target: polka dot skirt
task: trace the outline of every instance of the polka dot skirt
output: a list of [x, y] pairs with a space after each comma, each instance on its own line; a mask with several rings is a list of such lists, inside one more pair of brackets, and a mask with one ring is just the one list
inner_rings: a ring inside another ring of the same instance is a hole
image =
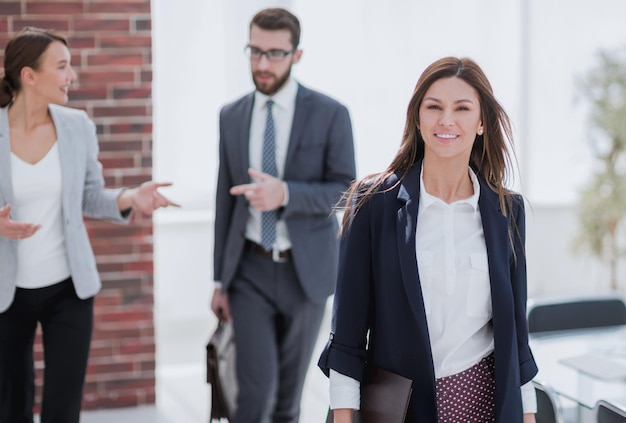
[[495, 388], [494, 371], [494, 357], [493, 353], [470, 368], [462, 372], [449, 376], [437, 379], [436, 384], [438, 423], [474, 423], [495, 422], [495, 412], [494, 392]]

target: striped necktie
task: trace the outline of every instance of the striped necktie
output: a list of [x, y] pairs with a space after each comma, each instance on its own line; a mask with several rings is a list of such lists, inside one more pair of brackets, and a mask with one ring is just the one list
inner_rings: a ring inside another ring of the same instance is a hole
[[[266, 125], [263, 139], [262, 162], [262, 171], [272, 176], [278, 177], [275, 150], [275, 130], [274, 121], [272, 113], [273, 100], [267, 100], [267, 110]], [[278, 218], [278, 213], [276, 209], [271, 211], [262, 212], [261, 221], [261, 244], [267, 251], [271, 250], [276, 238], [276, 225]]]

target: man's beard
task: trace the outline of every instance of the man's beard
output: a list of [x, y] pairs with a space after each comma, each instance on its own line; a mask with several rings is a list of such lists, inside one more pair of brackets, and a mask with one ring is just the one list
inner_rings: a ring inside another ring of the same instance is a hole
[[[282, 88], [285, 84], [289, 78], [291, 70], [291, 65], [289, 68], [280, 78], [276, 79], [274, 83], [270, 85], [264, 84], [262, 85], [257, 82], [256, 73], [253, 76], [253, 81], [257, 90], [262, 93], [268, 96], [272, 96]], [[277, 75], [272, 74], [273, 76]]]

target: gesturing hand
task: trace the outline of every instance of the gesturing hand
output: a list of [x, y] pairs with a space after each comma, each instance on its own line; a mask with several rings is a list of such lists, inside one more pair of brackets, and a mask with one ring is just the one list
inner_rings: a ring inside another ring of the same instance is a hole
[[153, 211], [159, 208], [171, 206], [180, 207], [179, 205], [171, 201], [158, 192], [158, 188], [170, 186], [173, 184], [169, 183], [157, 183], [152, 181], [148, 181], [141, 184], [139, 187], [135, 188], [132, 197], [132, 206], [147, 215], [151, 215]]
[[40, 229], [41, 225], [18, 222], [11, 219], [10, 216], [11, 206], [7, 204], [4, 207], [0, 208], [0, 235], [7, 238], [17, 240], [28, 238]]
[[230, 192], [231, 195], [241, 195], [243, 194], [253, 208], [260, 211], [268, 211], [277, 209], [282, 205], [285, 195], [283, 181], [266, 173], [260, 172], [249, 168], [248, 173], [256, 182], [238, 185], [231, 187]]

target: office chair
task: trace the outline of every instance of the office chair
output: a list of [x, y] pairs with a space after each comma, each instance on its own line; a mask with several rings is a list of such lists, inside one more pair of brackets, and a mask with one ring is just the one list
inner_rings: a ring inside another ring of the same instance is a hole
[[611, 403], [605, 400], [599, 400], [595, 405], [594, 409], [594, 413], [597, 423], [622, 423], [626, 422], [626, 408], [614, 403]]
[[532, 299], [528, 300], [527, 315], [530, 334], [534, 333], [600, 327], [608, 327], [626, 324], [626, 303], [623, 297], [616, 294], [607, 294], [605, 295], [592, 295], [573, 297], [565, 297], [554, 299]]
[[557, 394], [548, 384], [539, 381], [533, 380], [533, 385], [534, 385], [537, 398], [537, 412], [535, 416], [536, 420], [536, 423], [564, 423], [565, 420], [563, 414], [562, 408]]

